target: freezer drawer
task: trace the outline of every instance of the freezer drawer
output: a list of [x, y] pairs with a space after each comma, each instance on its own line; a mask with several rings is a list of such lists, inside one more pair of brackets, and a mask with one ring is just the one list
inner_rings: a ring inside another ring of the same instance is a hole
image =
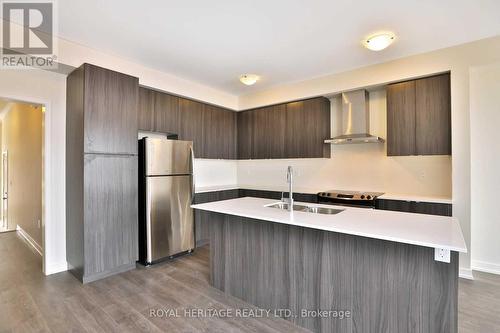
[[145, 154], [146, 158], [145, 173], [146, 176], [162, 176], [169, 175], [192, 174], [192, 141], [183, 141], [152, 138], [145, 138]]
[[190, 207], [192, 199], [192, 179], [190, 175], [174, 176], [150, 177], [146, 177], [146, 261], [148, 264], [159, 260], [195, 248], [194, 231], [194, 216], [192, 208]]

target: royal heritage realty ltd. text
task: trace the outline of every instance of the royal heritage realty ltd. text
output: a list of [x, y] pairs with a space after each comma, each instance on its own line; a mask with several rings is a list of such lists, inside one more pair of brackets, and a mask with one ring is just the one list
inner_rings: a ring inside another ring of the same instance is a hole
[[210, 308], [153, 308], [149, 310], [149, 316], [157, 318], [260, 318], [269, 317], [292, 318], [322, 318], [345, 319], [351, 318], [351, 312], [347, 310], [338, 310], [302, 309], [297, 313], [289, 309], [267, 309], [245, 308], [236, 308], [238, 309], [226, 308], [222, 309]]

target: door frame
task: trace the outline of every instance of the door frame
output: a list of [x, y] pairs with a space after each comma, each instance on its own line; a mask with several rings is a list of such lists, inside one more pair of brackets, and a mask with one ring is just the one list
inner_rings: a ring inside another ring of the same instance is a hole
[[51, 203], [51, 198], [50, 194], [52, 190], [51, 173], [51, 148], [49, 144], [50, 140], [51, 126], [51, 109], [52, 109], [50, 100], [46, 100], [29, 96], [22, 96], [18, 95], [12, 96], [0, 95], [0, 98], [15, 102], [36, 104], [42, 106], [42, 173], [42, 191], [41, 195], [42, 201], [42, 215], [41, 219], [42, 239], [42, 271], [46, 276], [52, 272], [46, 272], [47, 262], [47, 251], [46, 244], [51, 244], [50, 235], [53, 233], [50, 231], [53, 227], [52, 223], [50, 223], [52, 214]]
[[1, 160], [2, 165], [1, 166], [1, 189], [2, 195], [1, 216], [2, 224], [7, 223], [8, 227], [8, 174], [9, 169], [8, 164], [8, 150], [2, 150], [1, 155], [2, 159]]

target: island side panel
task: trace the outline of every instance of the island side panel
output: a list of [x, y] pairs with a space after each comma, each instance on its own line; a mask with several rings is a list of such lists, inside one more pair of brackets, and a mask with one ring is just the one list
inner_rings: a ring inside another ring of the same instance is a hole
[[[265, 309], [290, 309], [299, 316], [288, 320], [316, 332], [457, 332], [458, 266], [458, 253], [452, 253], [451, 264], [435, 262], [433, 249], [282, 224], [201, 211], [210, 225], [211, 285], [227, 293]], [[300, 316], [302, 309], [344, 310], [352, 313], [352, 319], [313, 318]]]

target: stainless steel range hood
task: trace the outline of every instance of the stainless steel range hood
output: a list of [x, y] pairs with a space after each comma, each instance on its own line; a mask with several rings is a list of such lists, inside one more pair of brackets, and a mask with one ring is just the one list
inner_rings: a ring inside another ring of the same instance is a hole
[[367, 91], [363, 89], [344, 93], [342, 93], [342, 105], [339, 112], [335, 118], [335, 122], [337, 123], [338, 135], [330, 139], [325, 140], [325, 143], [338, 144], [371, 143], [381, 143], [385, 141], [382, 138], [369, 134], [370, 129], [369, 106], [369, 95]]

